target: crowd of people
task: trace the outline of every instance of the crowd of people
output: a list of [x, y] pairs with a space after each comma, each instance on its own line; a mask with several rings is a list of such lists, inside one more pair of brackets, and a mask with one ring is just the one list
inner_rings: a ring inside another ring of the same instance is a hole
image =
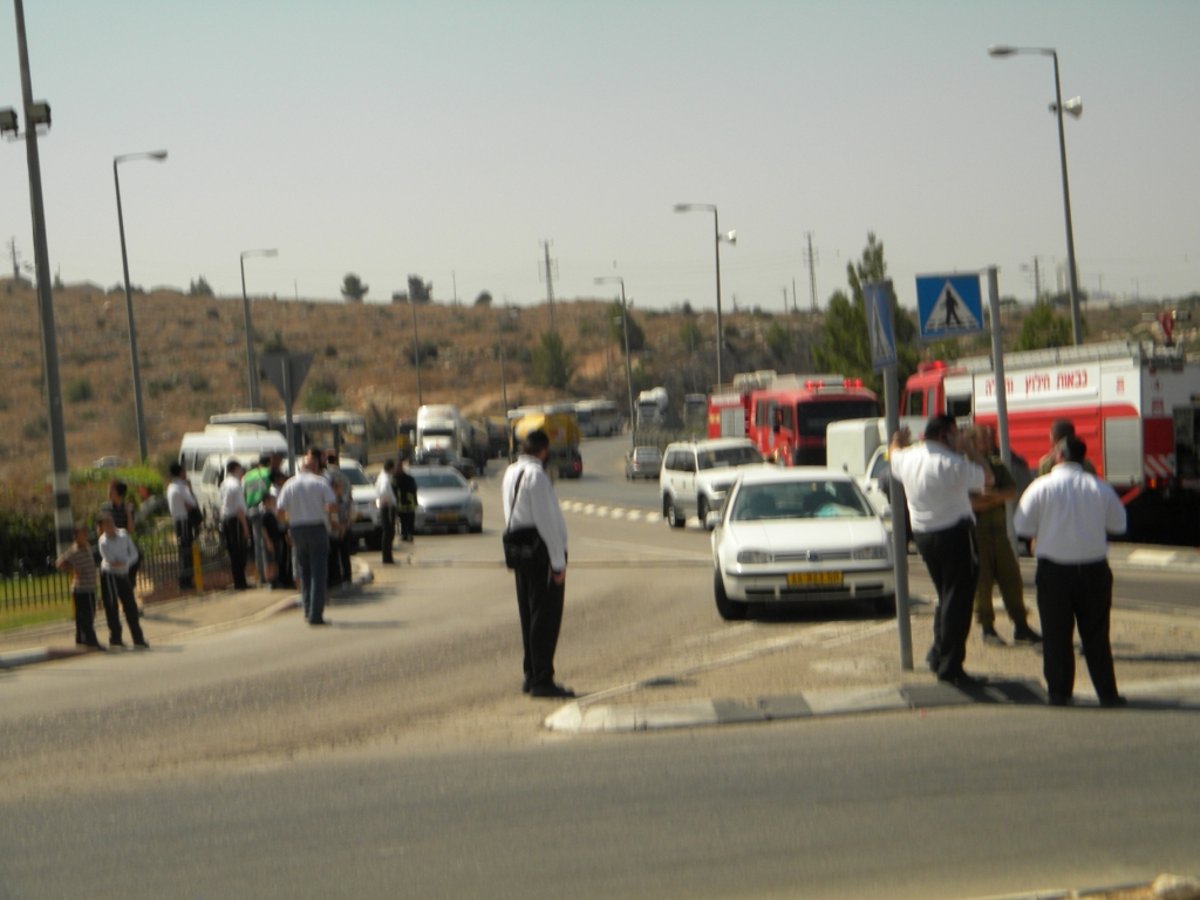
[[[298, 462], [296, 476], [287, 476], [283, 454], [263, 454], [249, 471], [238, 460], [227, 461], [220, 486], [216, 525], [228, 560], [232, 589], [299, 589], [306, 620], [313, 625], [328, 624], [323, 614], [328, 591], [352, 580], [350, 557], [354, 548], [352, 487], [339, 465], [337, 452], [311, 448]], [[122, 611], [135, 648], [147, 649], [134, 592], [141, 555], [134, 539], [136, 520], [126, 483], [116, 480], [109, 484], [109, 498], [95, 515], [96, 541], [86, 523], [77, 524], [74, 543], [57, 559], [57, 568], [71, 573], [77, 645], [104, 650], [94, 629], [98, 593], [109, 630], [109, 648], [123, 647]], [[172, 523], [178, 555], [178, 588], [185, 591], [195, 588], [195, 548], [205, 516], [180, 462], [170, 464], [164, 502]], [[402, 541], [412, 542], [416, 502], [416, 483], [401, 463], [389, 459], [375, 484], [383, 527], [382, 563], [392, 565], [395, 524], [400, 521]], [[252, 559], [255, 583], [248, 579]]]

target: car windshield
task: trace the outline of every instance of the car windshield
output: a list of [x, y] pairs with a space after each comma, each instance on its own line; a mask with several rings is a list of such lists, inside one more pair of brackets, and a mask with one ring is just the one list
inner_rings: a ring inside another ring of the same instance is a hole
[[704, 451], [698, 454], [698, 467], [702, 470], [724, 467], [734, 467], [764, 462], [763, 458], [757, 449], [752, 446], [736, 446], [726, 448]]
[[453, 470], [449, 471], [414, 473], [413, 477], [419, 487], [428, 488], [461, 488], [466, 484]]
[[371, 481], [367, 477], [361, 468], [355, 467], [344, 466], [339, 469], [345, 476], [352, 486], [370, 485]]
[[752, 521], [778, 519], [858, 518], [875, 516], [874, 512], [853, 483], [839, 480], [818, 480], [814, 481], [780, 482], [745, 485], [738, 491], [731, 514], [732, 521]]
[[660, 458], [660, 454], [658, 450], [653, 448], [638, 448], [634, 455], [637, 460], [656, 460]]

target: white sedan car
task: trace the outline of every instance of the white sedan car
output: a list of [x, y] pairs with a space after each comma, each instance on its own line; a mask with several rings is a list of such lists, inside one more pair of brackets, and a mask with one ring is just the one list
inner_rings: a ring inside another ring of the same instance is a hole
[[853, 478], [844, 472], [819, 468], [800, 467], [792, 469], [747, 468], [732, 488], [720, 512], [711, 513], [715, 600], [719, 615], [728, 620], [745, 618], [750, 603], [789, 603], [805, 601], [869, 601], [884, 613], [895, 609], [895, 585], [889, 535], [882, 520]]

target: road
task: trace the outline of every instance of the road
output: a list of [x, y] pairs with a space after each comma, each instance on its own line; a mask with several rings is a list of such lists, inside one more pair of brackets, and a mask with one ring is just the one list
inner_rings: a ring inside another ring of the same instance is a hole
[[[512, 583], [499, 566], [497, 473], [482, 482], [486, 533], [418, 538], [417, 565], [380, 570], [377, 584], [334, 605], [329, 629], [307, 629], [294, 614], [140, 653], [93, 656], [3, 674], [0, 710], [0, 896], [493, 896], [829, 896], [966, 897], [1037, 887], [1128, 882], [1165, 870], [1200, 871], [1194, 817], [1200, 794], [1194, 763], [1200, 716], [1167, 703], [1114, 713], [985, 706], [657, 734], [562, 737], [540, 727], [551, 707], [522, 696]], [[609, 497], [654, 495], [647, 485], [626, 485], [618, 476], [560, 483], [560, 494], [583, 505], [567, 515], [573, 538], [567, 616], [559, 658], [572, 686], [587, 692], [654, 676], [714, 643], [745, 641], [754, 633], [721, 624], [712, 610], [706, 533], [695, 527], [677, 532], [660, 523], [581, 508]], [[771, 626], [780, 634], [829, 627], [820, 617], [799, 616]]]

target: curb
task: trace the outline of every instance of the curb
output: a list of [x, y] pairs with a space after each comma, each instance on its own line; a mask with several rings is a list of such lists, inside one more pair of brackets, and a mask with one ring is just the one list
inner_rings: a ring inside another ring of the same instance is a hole
[[[791, 695], [758, 697], [748, 701], [729, 699], [710, 699], [636, 705], [588, 703], [587, 697], [569, 702], [545, 718], [542, 726], [551, 731], [567, 734], [626, 733], [655, 730], [755, 723], [851, 714], [903, 711], [915, 711], [972, 704], [1047, 706], [1046, 690], [1035, 680], [1008, 679], [989, 681], [977, 687], [961, 688], [941, 682], [826, 689]], [[1200, 676], [1166, 681], [1147, 681], [1126, 686], [1122, 692], [1131, 699], [1130, 709], [1136, 709], [1139, 700], [1157, 706], [1163, 703], [1154, 697], [1164, 689], [1200, 689]], [[1078, 695], [1073, 708], [1079, 710], [1100, 710], [1097, 701]]]

